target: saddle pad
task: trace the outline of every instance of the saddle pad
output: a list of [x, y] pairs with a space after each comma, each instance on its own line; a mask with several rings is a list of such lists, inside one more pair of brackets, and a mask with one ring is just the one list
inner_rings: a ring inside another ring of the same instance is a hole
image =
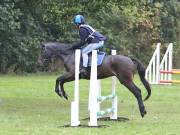
[[[100, 66], [101, 65], [106, 54], [105, 52], [98, 52], [97, 55], [97, 66]], [[88, 63], [88, 67], [91, 67], [91, 58], [90, 58]]]

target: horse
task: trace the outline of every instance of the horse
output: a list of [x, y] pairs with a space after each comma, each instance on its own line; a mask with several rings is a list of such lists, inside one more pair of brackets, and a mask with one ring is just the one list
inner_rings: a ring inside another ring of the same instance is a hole
[[[129, 89], [130, 92], [136, 97], [138, 104], [140, 113], [143, 118], [146, 113], [146, 110], [144, 105], [143, 102], [140, 88], [137, 87], [133, 81], [134, 71], [137, 70], [141, 81], [146, 89], [148, 94], [144, 100], [144, 101], [148, 99], [150, 97], [151, 93], [151, 88], [148, 82], [145, 78], [145, 69], [142, 63], [138, 59], [121, 55], [106, 55], [101, 65], [97, 67], [97, 78], [99, 79], [103, 79], [108, 77], [115, 76], [118, 78], [119, 82]], [[68, 99], [68, 97], [64, 89], [64, 83], [72, 81], [74, 81], [75, 77], [75, 49], [73, 49], [73, 45], [72, 44], [68, 44], [55, 42], [43, 42], [45, 43], [41, 43], [41, 52], [39, 53], [38, 60], [38, 64], [42, 66], [43, 66], [44, 62], [53, 58], [58, 58], [62, 60], [64, 64], [66, 71], [63, 75], [59, 76], [56, 80], [55, 88], [55, 92], [61, 97]], [[91, 68], [87, 69], [87, 74], [83, 76], [80, 75], [80, 79], [85, 79], [89, 80], [90, 78], [90, 69]]]

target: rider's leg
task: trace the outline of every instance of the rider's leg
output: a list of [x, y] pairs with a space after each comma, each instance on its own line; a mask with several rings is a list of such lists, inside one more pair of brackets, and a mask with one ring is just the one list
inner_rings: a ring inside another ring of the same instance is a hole
[[86, 68], [88, 64], [88, 53], [82, 53], [83, 61], [83, 67], [85, 67]]
[[83, 67], [87, 67], [88, 61], [88, 54], [91, 52], [93, 52], [91, 51], [99, 48], [103, 46], [104, 45], [104, 41], [100, 41], [99, 43], [92, 43], [87, 46], [86, 47], [82, 49], [83, 63]]
[[95, 45], [92, 44], [87, 45], [84, 49], [83, 47], [82, 51], [83, 63], [83, 67], [87, 67], [88, 61], [88, 54], [93, 50], [93, 46]]
[[93, 52], [91, 51], [99, 48], [103, 46], [104, 42], [103, 40], [102, 42], [89, 44], [89, 45], [82, 49], [83, 64], [83, 65], [80, 69], [80, 74], [83, 75], [87, 75], [86, 69], [88, 66], [88, 54], [91, 52]]

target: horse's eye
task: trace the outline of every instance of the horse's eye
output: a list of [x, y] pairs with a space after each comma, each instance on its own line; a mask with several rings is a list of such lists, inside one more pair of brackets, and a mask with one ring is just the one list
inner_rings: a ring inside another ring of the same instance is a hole
[[42, 50], [45, 50], [45, 45], [43, 43], [41, 46]]

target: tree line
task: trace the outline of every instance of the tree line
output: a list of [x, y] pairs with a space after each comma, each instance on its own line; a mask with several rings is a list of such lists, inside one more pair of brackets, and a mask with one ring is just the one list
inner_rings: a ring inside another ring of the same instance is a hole
[[164, 51], [167, 43], [174, 42], [174, 66], [178, 68], [180, 64], [180, 2], [177, 0], [137, 0], [139, 1], [131, 0], [78, 0], [1, 0], [0, 3], [0, 73], [15, 72], [36, 72], [37, 70], [36, 65], [38, 53], [40, 49], [40, 43], [44, 41], [56, 41], [66, 43], [73, 43], [78, 41], [78, 31], [72, 23], [72, 18], [77, 14], [81, 14], [85, 16], [86, 22], [108, 37], [104, 48], [107, 52], [111, 49], [116, 49], [119, 54], [130, 55], [139, 58], [143, 63], [147, 65], [157, 42], [163, 43], [162, 47]]

